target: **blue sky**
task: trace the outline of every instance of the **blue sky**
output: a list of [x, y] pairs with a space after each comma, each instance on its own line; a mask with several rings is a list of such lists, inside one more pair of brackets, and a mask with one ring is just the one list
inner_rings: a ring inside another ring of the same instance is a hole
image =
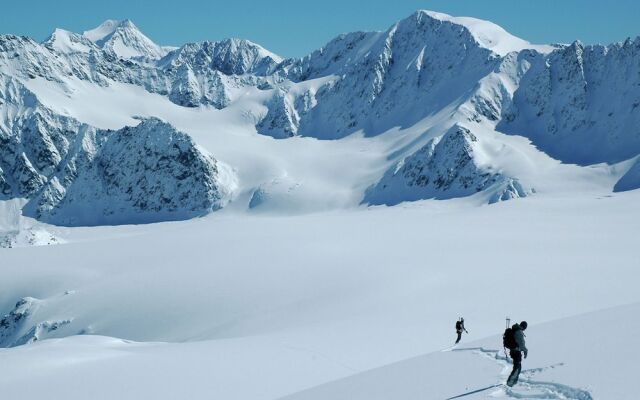
[[470, 16], [493, 21], [515, 35], [535, 43], [570, 42], [578, 38], [586, 43], [609, 43], [640, 35], [640, 0], [595, 1], [591, 0], [370, 0], [363, 1], [335, 0], [312, 1], [272, 0], [253, 1], [245, 0], [208, 1], [200, 0], [165, 0], [149, 1], [127, 0], [90, 1], [70, 0], [49, 0], [5, 1], [0, 6], [0, 32], [27, 35], [41, 41], [56, 27], [79, 32], [95, 27], [106, 19], [131, 19], [143, 32], [157, 43], [165, 45], [179, 45], [190, 41], [217, 40], [227, 37], [238, 37], [251, 40], [282, 56], [302, 56], [319, 47], [340, 33], [361, 30], [384, 30], [394, 22], [407, 16], [417, 9], [429, 9], [459, 16]]

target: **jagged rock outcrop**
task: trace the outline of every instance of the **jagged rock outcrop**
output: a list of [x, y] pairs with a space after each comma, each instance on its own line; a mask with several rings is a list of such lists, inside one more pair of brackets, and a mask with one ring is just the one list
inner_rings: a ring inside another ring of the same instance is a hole
[[3, 171], [1, 167], [0, 168], [0, 194], [4, 197], [9, 195], [12, 193], [12, 189], [5, 176], [5, 172]]
[[225, 108], [231, 103], [232, 89], [246, 86], [250, 86], [250, 83], [234, 77], [226, 76], [215, 70], [209, 70], [198, 75], [187, 65], [183, 64], [176, 67], [176, 70], [167, 70], [171, 77], [171, 86], [169, 94], [169, 99], [175, 103], [187, 107], [197, 107], [201, 105], [211, 105], [219, 109]]
[[170, 125], [157, 119], [148, 119], [133, 127], [126, 127], [117, 131], [101, 131], [88, 128], [80, 134], [78, 146], [75, 153], [67, 158], [47, 184], [25, 207], [26, 214], [47, 222], [62, 225], [92, 225], [154, 222], [163, 220], [184, 219], [206, 214], [223, 206], [232, 189], [225, 180], [227, 171], [220, 171], [220, 164], [211, 156], [203, 152], [188, 135], [178, 131]]
[[299, 117], [296, 109], [286, 92], [282, 90], [278, 90], [267, 105], [267, 113], [256, 126], [258, 132], [265, 135], [271, 136], [277, 139], [281, 139], [291, 137], [297, 135], [299, 124]]
[[13, 309], [0, 320], [0, 347], [10, 347], [21, 339], [20, 331], [26, 323], [28, 318], [32, 313], [38, 302], [38, 300], [31, 297], [26, 297], [19, 300]]
[[218, 42], [211, 42], [189, 43], [170, 53], [158, 62], [158, 68], [172, 83], [169, 97], [174, 103], [190, 107], [194, 107], [204, 104], [212, 105], [217, 108], [224, 108], [231, 103], [234, 92], [244, 87], [258, 86], [267, 82], [264, 76], [269, 75], [280, 61], [280, 57], [249, 41], [237, 39], [228, 39]]
[[81, 124], [73, 119], [58, 115], [42, 105], [20, 82], [12, 78], [0, 75], [0, 101], [10, 104], [3, 116], [0, 128], [0, 198], [25, 197], [30, 197], [36, 194], [55, 171], [62, 160], [68, 153], [70, 144], [74, 139]]
[[159, 64], [160, 68], [169, 69], [185, 64], [199, 75], [207, 70], [215, 70], [227, 75], [238, 75], [251, 74], [259, 76], [269, 75], [282, 59], [258, 45], [247, 40], [231, 38], [215, 42], [208, 41], [186, 44], [167, 55]]
[[453, 127], [441, 137], [434, 138], [416, 152], [398, 162], [394, 167], [387, 171], [380, 181], [368, 189], [363, 202], [369, 204], [379, 204], [394, 205], [404, 201], [412, 201], [422, 199], [445, 199], [468, 196], [491, 188], [492, 193], [489, 202], [494, 202], [527, 196], [527, 191], [516, 178], [505, 176], [486, 165], [480, 165], [476, 159], [475, 152], [478, 146], [478, 138], [467, 128], [458, 125]]
[[33, 318], [41, 304], [41, 300], [36, 299], [32, 297], [25, 297], [18, 301], [13, 309], [0, 320], [0, 347], [13, 347], [31, 343], [51, 336], [59, 329], [71, 323], [72, 319], [66, 319], [51, 321], [40, 321], [36, 322]]

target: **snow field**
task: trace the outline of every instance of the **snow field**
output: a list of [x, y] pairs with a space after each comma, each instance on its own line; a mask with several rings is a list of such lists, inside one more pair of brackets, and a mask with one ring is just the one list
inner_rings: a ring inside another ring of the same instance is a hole
[[[284, 217], [264, 215], [238, 219], [231, 210], [196, 220], [151, 225], [68, 229], [65, 235], [69, 245], [2, 250], [3, 270], [0, 304], [7, 313], [20, 297], [32, 296], [44, 302], [28, 322], [68, 319], [72, 321], [47, 337], [87, 333], [145, 342], [175, 342], [171, 344], [123, 345], [132, 357], [101, 359], [103, 354], [112, 355], [111, 340], [80, 336], [1, 351], [3, 356], [31, 364], [49, 347], [62, 361], [84, 351], [99, 355], [96, 360], [77, 368], [96, 378], [77, 380], [77, 370], [57, 367], [45, 368], [28, 393], [16, 375], [15, 362], [3, 363], [0, 375], [13, 398], [29, 398], [41, 394], [96, 393], [104, 386], [105, 397], [133, 398], [142, 391], [157, 390], [158, 398], [172, 398], [168, 384], [226, 398], [275, 398], [361, 372], [448, 347], [454, 338], [453, 321], [463, 314], [474, 339], [494, 335], [503, 327], [505, 315], [530, 321], [531, 355], [524, 368], [542, 367], [562, 362], [569, 366], [574, 353], [564, 354], [546, 342], [538, 344], [537, 324], [596, 310], [640, 301], [635, 288], [637, 261], [631, 249], [640, 223], [634, 211], [638, 196], [633, 191], [611, 197], [559, 199], [532, 198], [477, 208], [463, 202], [426, 201], [398, 207]], [[450, 394], [499, 381], [501, 367], [471, 353], [451, 357], [473, 357], [471, 364], [491, 371], [472, 370], [473, 379], [466, 385], [435, 385]], [[586, 340], [599, 340], [603, 332], [587, 327], [575, 334]], [[585, 387], [582, 382], [563, 375], [556, 382], [573, 387]], [[148, 366], [165, 378], [151, 388]], [[61, 382], [75, 381], [53, 390], [46, 382]], [[98, 376], [114, 377], [120, 384], [112, 385]], [[602, 351], [612, 351], [611, 362], [619, 356], [607, 344]], [[614, 374], [602, 374], [603, 379], [619, 382]], [[494, 338], [482, 348], [497, 349]], [[147, 356], [139, 348], [155, 348]], [[425, 377], [434, 368], [424, 365]], [[83, 348], [82, 341], [89, 341], [91, 349]], [[589, 329], [599, 336], [588, 339]], [[553, 381], [537, 376], [532, 381]]]

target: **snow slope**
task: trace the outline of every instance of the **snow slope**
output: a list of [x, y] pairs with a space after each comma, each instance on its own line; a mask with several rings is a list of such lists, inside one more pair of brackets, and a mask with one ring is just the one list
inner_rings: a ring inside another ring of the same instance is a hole
[[526, 331], [529, 356], [523, 362], [523, 369], [519, 383], [513, 389], [503, 385], [512, 368], [510, 361], [503, 352], [501, 336], [461, 344], [449, 351], [427, 354], [365, 372], [282, 398], [287, 400], [318, 399], [346, 399], [433, 398], [454, 399], [534, 398], [583, 400], [602, 399], [635, 399], [635, 394], [620, 383], [633, 380], [637, 373], [633, 361], [640, 353], [635, 347], [627, 348], [623, 357], [611, 350], [619, 346], [620, 336], [611, 333], [613, 327], [625, 337], [633, 337], [640, 332], [640, 327], [630, 316], [640, 312], [640, 305], [636, 304], [608, 309], [561, 320], [532, 326]]
[[[70, 243], [62, 246], [0, 250], [3, 266], [0, 305], [8, 314], [22, 297], [36, 298], [40, 305], [15, 335], [22, 336], [42, 322], [72, 321], [40, 338], [71, 337], [60, 342], [46, 342], [27, 353], [21, 348], [2, 350], [3, 356], [23, 358], [28, 363], [52, 353], [59, 355], [51, 368], [42, 368], [38, 380], [26, 389], [12, 362], [0, 367], [3, 387], [17, 398], [29, 398], [45, 392], [61, 396], [75, 393], [133, 398], [142, 390], [153, 390], [161, 398], [171, 398], [171, 387], [227, 398], [276, 398], [360, 372], [447, 347], [453, 339], [453, 319], [463, 314], [474, 339], [498, 334], [505, 314], [532, 322], [531, 335], [542, 322], [640, 301], [635, 286], [637, 275], [634, 232], [639, 228], [636, 191], [608, 196], [532, 198], [477, 208], [458, 202], [427, 201], [410, 206], [289, 217], [271, 216], [238, 217], [232, 208], [203, 219], [157, 225], [66, 229], [64, 238]], [[128, 345], [109, 339], [72, 337], [81, 332], [138, 341], [175, 343]], [[167, 377], [167, 384], [150, 385], [150, 370]], [[121, 385], [90, 379], [103, 374], [114, 377]], [[492, 370], [489, 383], [499, 379], [500, 366], [488, 363]], [[532, 341], [531, 363], [543, 346]], [[541, 358], [542, 365], [571, 359]], [[464, 391], [464, 385], [451, 387], [450, 395]], [[68, 383], [52, 388], [51, 381]], [[113, 357], [123, 351], [131, 356]], [[88, 380], [77, 378], [81, 370]]]

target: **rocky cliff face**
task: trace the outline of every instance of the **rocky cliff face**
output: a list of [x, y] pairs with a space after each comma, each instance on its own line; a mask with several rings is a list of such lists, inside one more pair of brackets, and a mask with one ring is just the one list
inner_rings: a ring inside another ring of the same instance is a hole
[[219, 42], [204, 42], [187, 44], [169, 54], [157, 63], [157, 68], [171, 83], [170, 93], [169, 97], [174, 103], [190, 107], [196, 107], [203, 104], [212, 105], [217, 108], [223, 108], [229, 105], [234, 97], [234, 92], [245, 87], [257, 86], [266, 82], [266, 78], [281, 60], [280, 57], [249, 41], [237, 39], [227, 39]]
[[174, 68], [180, 65], [186, 65], [197, 73], [203, 73], [209, 70], [216, 70], [226, 75], [238, 75], [251, 74], [259, 76], [270, 75], [282, 59], [258, 45], [247, 40], [231, 38], [216, 42], [207, 41], [196, 43], [189, 43], [170, 53], [164, 59], [160, 61], [159, 66], [163, 68]]
[[266, 115], [259, 122], [256, 126], [258, 132], [265, 135], [271, 136], [277, 139], [282, 139], [294, 136], [298, 134], [300, 120], [298, 112], [290, 97], [284, 90], [279, 90], [271, 99], [267, 106], [268, 110]]
[[445, 199], [468, 196], [484, 190], [491, 190], [490, 202], [494, 202], [527, 196], [529, 192], [514, 178], [506, 176], [496, 171], [489, 165], [481, 165], [478, 161], [476, 155], [479, 139], [467, 128], [458, 125], [453, 127], [444, 135], [431, 140], [416, 152], [403, 159], [386, 173], [379, 182], [367, 190], [364, 201], [369, 204], [379, 204], [394, 205], [404, 201], [433, 198], [438, 199]]
[[36, 194], [46, 182], [49, 176], [53, 175], [62, 159], [66, 157], [79, 129], [81, 124], [72, 119], [58, 115], [42, 105], [20, 82], [12, 78], [0, 76], [0, 101], [7, 104], [2, 109], [2, 124], [0, 124], [0, 198], [30, 197]]
[[222, 180], [226, 171], [221, 173], [219, 163], [211, 156], [199, 149], [188, 135], [175, 130], [172, 126], [157, 119], [148, 119], [133, 127], [126, 127], [117, 131], [101, 131], [88, 128], [79, 134], [79, 144], [72, 155], [68, 156], [44, 187], [25, 207], [26, 213], [44, 221], [60, 225], [92, 225], [152, 222], [175, 219], [184, 219], [206, 214], [223, 206], [231, 190]]
[[498, 125], [498, 129], [528, 136], [544, 151], [561, 160], [585, 165], [601, 162], [618, 162], [640, 153], [640, 73], [640, 38], [609, 46], [586, 46], [578, 42], [553, 52], [545, 57], [537, 56], [529, 60], [530, 66], [514, 95], [512, 106]]

